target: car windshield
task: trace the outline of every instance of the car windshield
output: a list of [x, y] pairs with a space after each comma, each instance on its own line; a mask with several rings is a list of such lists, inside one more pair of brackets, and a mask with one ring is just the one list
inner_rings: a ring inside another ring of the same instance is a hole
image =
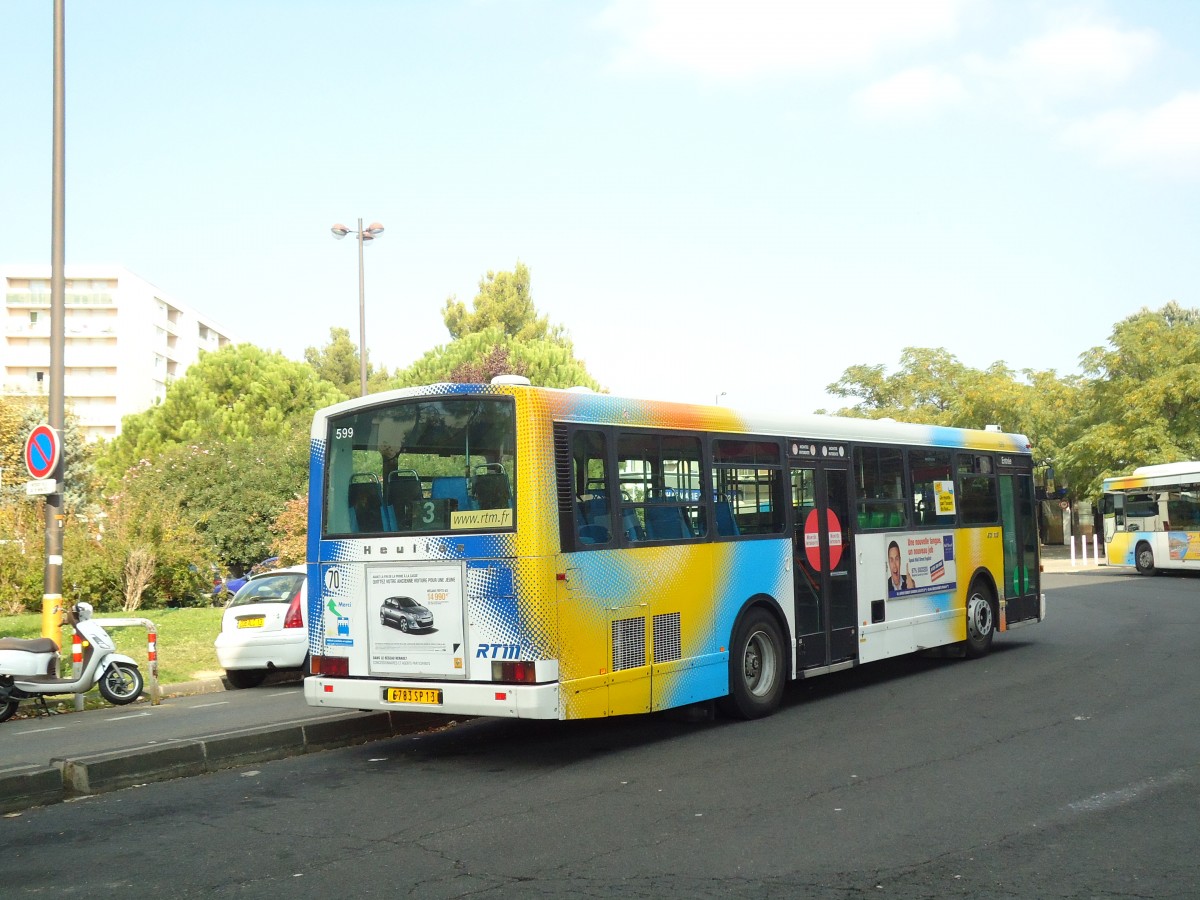
[[304, 573], [282, 573], [253, 579], [241, 587], [230, 602], [230, 606], [276, 602], [285, 603], [290, 602], [304, 582], [305, 577]]
[[432, 400], [413, 399], [367, 409], [329, 420], [328, 459], [324, 504], [324, 534], [406, 534], [456, 531], [511, 530], [514, 523], [515, 408], [511, 398], [470, 396]]

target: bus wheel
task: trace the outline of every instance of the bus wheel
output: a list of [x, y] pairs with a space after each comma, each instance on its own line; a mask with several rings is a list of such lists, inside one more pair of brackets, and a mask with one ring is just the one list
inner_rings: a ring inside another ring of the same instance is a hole
[[760, 607], [747, 611], [736, 628], [729, 661], [730, 693], [721, 702], [722, 711], [746, 719], [763, 717], [775, 711], [781, 700], [784, 684], [784, 664], [785, 658], [782, 634], [774, 617]]
[[996, 622], [995, 607], [990, 591], [978, 581], [972, 585], [967, 601], [966, 611], [967, 617], [967, 639], [965, 643], [966, 655], [971, 658], [983, 657], [989, 651], [995, 632]]
[[1139, 574], [1146, 575], [1151, 575], [1155, 574], [1154, 554], [1150, 545], [1145, 542], [1141, 542], [1136, 546], [1135, 556], [1136, 568]]

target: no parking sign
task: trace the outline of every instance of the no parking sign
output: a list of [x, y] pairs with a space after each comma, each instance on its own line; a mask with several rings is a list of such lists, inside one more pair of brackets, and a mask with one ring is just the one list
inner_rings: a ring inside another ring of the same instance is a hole
[[45, 423], [34, 428], [27, 439], [24, 450], [24, 460], [30, 475], [37, 480], [50, 478], [56, 470], [61, 454], [61, 442], [57, 431]]

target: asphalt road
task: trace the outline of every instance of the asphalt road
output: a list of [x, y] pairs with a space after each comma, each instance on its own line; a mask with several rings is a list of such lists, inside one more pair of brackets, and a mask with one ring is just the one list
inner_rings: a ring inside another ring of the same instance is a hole
[[1192, 897], [1200, 895], [1200, 690], [1194, 645], [1200, 618], [1200, 578], [1094, 574], [1047, 576], [1049, 620], [999, 638], [990, 657], [977, 661], [905, 658], [795, 685], [777, 716], [749, 723], [652, 716], [570, 724], [475, 720], [455, 727], [32, 809], [0, 822], [0, 880], [6, 896], [97, 894], [146, 896], [681, 897]]

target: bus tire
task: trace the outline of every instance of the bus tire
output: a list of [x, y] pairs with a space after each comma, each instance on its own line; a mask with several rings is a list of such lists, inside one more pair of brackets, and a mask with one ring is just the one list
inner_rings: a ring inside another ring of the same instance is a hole
[[1135, 550], [1135, 562], [1137, 573], [1144, 575], [1154, 575], [1156, 571], [1153, 550], [1149, 543], [1143, 541], [1138, 543]]
[[997, 619], [995, 598], [990, 590], [982, 581], [973, 582], [968, 595], [966, 609], [967, 638], [964, 645], [967, 658], [980, 658], [988, 653], [994, 637]]
[[740, 619], [734, 633], [729, 662], [729, 695], [721, 700], [721, 709], [729, 715], [745, 719], [754, 719], [769, 715], [777, 709], [781, 701], [785, 679], [785, 654], [782, 633], [776, 619], [764, 609], [756, 607], [747, 611]]

